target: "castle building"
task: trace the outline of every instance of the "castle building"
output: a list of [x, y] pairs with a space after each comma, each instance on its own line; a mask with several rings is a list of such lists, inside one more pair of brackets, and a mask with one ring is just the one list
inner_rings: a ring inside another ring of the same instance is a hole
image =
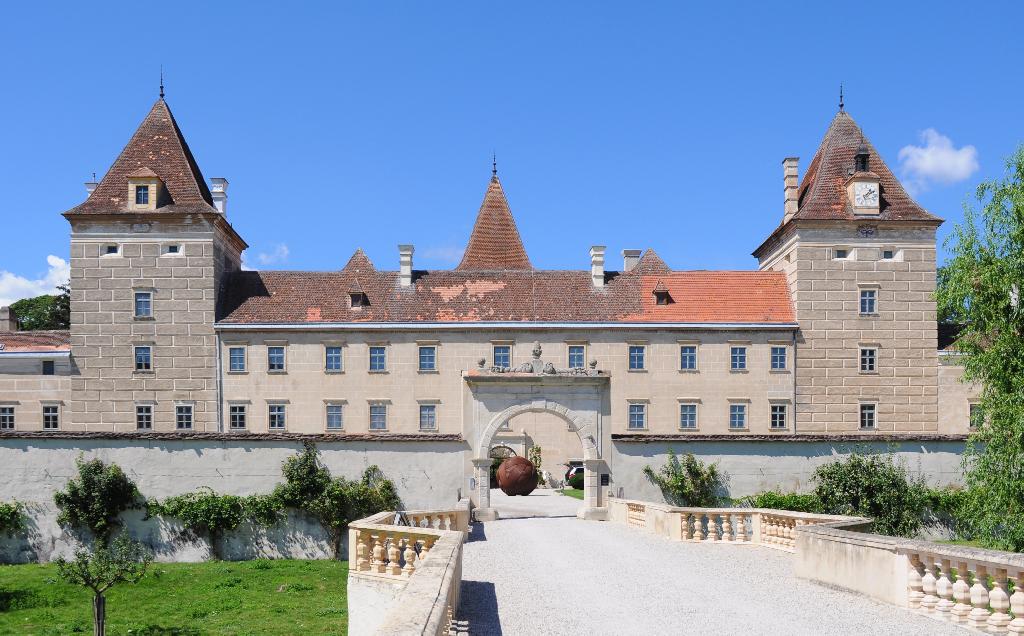
[[[445, 441], [461, 459], [465, 487], [487, 509], [486, 472], [494, 446], [518, 454], [540, 445], [544, 467], [557, 474], [574, 459], [587, 465], [587, 511], [601, 510], [607, 489], [638, 488], [638, 463], [693, 444], [768, 443], [805, 457], [808, 443], [874, 442], [947, 443], [965, 439], [976, 388], [961, 384], [955, 358], [940, 351], [936, 322], [936, 231], [942, 221], [914, 202], [847, 112], [839, 110], [801, 181], [796, 158], [785, 159], [782, 222], [755, 251], [756, 271], [677, 271], [651, 250], [623, 249], [621, 267], [611, 268], [604, 245], [590, 248], [588, 269], [537, 270], [528, 256], [496, 172], [491, 176], [461, 263], [452, 270], [415, 270], [413, 245], [398, 245], [398, 270], [377, 268], [359, 248], [338, 272], [242, 271], [241, 254], [247, 245], [228, 221], [226, 178], [206, 180], [162, 96], [86, 201], [64, 213], [71, 227], [71, 332], [21, 332], [10, 317], [0, 323], [0, 439], [24, 436], [265, 440], [270, 439], [370, 440], [402, 444], [403, 452]], [[743, 450], [732, 463], [743, 471]]]

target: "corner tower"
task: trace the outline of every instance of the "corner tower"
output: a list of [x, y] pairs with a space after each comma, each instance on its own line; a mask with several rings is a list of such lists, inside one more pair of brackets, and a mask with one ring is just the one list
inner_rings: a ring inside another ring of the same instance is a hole
[[795, 389], [796, 433], [900, 433], [933, 432], [937, 429], [937, 348], [935, 291], [936, 279], [936, 231], [942, 220], [921, 208], [908, 194], [847, 112], [839, 109], [798, 187], [797, 159], [785, 159], [785, 211], [782, 222], [754, 253], [762, 270], [785, 271], [800, 328], [797, 336]]
[[227, 274], [240, 269], [241, 251], [247, 246], [226, 220], [222, 205], [218, 206], [166, 102], [161, 95], [103, 179], [83, 203], [64, 213], [71, 226], [71, 347], [82, 374], [73, 380], [66, 429], [101, 431], [218, 431], [215, 319]]

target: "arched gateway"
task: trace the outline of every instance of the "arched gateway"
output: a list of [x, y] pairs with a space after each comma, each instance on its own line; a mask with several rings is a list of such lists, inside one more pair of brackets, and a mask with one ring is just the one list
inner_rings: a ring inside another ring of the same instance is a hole
[[535, 343], [532, 361], [511, 368], [487, 367], [484, 360], [479, 361], [478, 368], [468, 372], [464, 376], [469, 389], [465, 421], [472, 424], [468, 433], [472, 447], [472, 470], [471, 489], [477, 520], [494, 520], [499, 512], [491, 507], [488, 473], [492, 460], [489, 452], [496, 435], [508, 421], [520, 414], [531, 412], [546, 412], [558, 416], [577, 434], [582, 444], [585, 473], [584, 482], [584, 502], [576, 516], [587, 519], [604, 519], [606, 515], [605, 503], [600, 492], [602, 476], [607, 480], [609, 471], [602, 455], [606, 443], [601, 417], [608, 409], [607, 390], [610, 378], [607, 373], [596, 369], [596, 362], [591, 360], [588, 368], [560, 369], [541, 360], [541, 346]]

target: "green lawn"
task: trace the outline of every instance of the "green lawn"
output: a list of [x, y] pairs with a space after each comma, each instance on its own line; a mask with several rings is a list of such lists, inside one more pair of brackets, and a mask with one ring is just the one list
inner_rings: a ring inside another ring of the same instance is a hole
[[[107, 631], [109, 635], [160, 635], [191, 636], [203, 634], [345, 634], [347, 627], [346, 585], [348, 567], [345, 561], [258, 560], [260, 561], [152, 564], [144, 579], [136, 585], [121, 584], [107, 593]], [[0, 634], [46, 634], [92, 633], [91, 596], [85, 589], [65, 583], [60, 578], [54, 565], [0, 565]]]
[[562, 490], [562, 494], [571, 497], [581, 500], [583, 500], [584, 496], [584, 491], [581, 489], [566, 488]]

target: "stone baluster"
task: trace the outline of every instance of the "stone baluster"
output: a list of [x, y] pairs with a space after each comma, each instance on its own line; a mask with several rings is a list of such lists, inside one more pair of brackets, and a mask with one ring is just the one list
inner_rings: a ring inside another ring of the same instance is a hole
[[405, 564], [402, 570], [402, 574], [406, 576], [411, 576], [416, 567], [417, 554], [415, 549], [416, 545], [416, 541], [414, 537], [410, 537], [405, 540], [405, 546], [403, 554]]
[[913, 609], [921, 608], [921, 601], [924, 596], [922, 589], [922, 578], [923, 566], [917, 553], [908, 555], [909, 566], [908, 575], [908, 606]]
[[772, 516], [765, 514], [761, 514], [760, 531], [761, 536], [760, 543], [770, 545], [772, 540], [771, 536], [772, 526]]
[[774, 545], [778, 543], [778, 519], [773, 515], [768, 517], [768, 544]]
[[705, 539], [706, 542], [718, 542], [718, 526], [717, 528], [718, 515], [709, 512], [707, 515], [707, 533]]
[[784, 526], [783, 530], [785, 539], [784, 543], [785, 547], [792, 548], [795, 546], [795, 521], [789, 518], [783, 519]]
[[934, 573], [935, 567], [935, 562], [933, 556], [929, 554], [924, 554], [922, 560], [925, 572], [922, 578], [922, 587], [924, 595], [921, 601], [921, 608], [925, 611], [929, 613], [933, 611], [939, 599], [936, 593], [936, 578]]
[[1010, 609], [1014, 616], [1013, 620], [1008, 624], [1007, 629], [1009, 633], [1016, 634], [1024, 634], [1024, 571], [1017, 571], [1015, 580], [1014, 591], [1009, 600]]
[[422, 562], [426, 558], [436, 539], [433, 537], [424, 537], [421, 542], [419, 556], [419, 561]]
[[722, 541], [730, 542], [734, 540], [733, 534], [732, 521], [731, 523], [732, 515], [728, 513], [721, 515], [722, 521]]
[[369, 548], [367, 542], [368, 532], [361, 530], [357, 530], [357, 541], [356, 554], [357, 556], [356, 571], [366, 571], [370, 569], [368, 557]]
[[704, 537], [704, 517], [703, 513], [698, 513], [694, 515], [694, 535], [693, 539], [696, 543], [702, 541]]
[[384, 540], [380, 534], [373, 535], [374, 546], [372, 551], [373, 559], [373, 567], [376, 572], [382, 574], [386, 571], [385, 551]]
[[972, 609], [968, 615], [967, 620], [967, 625], [975, 628], [982, 629], [986, 627], [989, 614], [989, 594], [986, 586], [987, 582], [988, 574], [986, 566], [977, 565], [973, 574], [974, 583], [971, 587], [970, 592], [970, 598]]
[[989, 597], [989, 602], [992, 612], [986, 621], [988, 632], [993, 633], [1005, 633], [1012, 617], [1006, 611], [1010, 606], [1007, 590], [1007, 569], [996, 569]]
[[683, 512], [680, 517], [681, 521], [681, 534], [683, 541], [688, 541], [692, 539], [692, 536], [690, 528], [690, 519], [692, 515], [686, 512]]
[[394, 576], [398, 576], [401, 574], [400, 553], [398, 547], [399, 539], [396, 537], [389, 537], [387, 553], [388, 562], [387, 573]]
[[955, 603], [950, 611], [950, 620], [955, 623], [966, 623], [967, 617], [971, 610], [970, 601], [970, 586], [968, 580], [968, 564], [962, 561], [957, 563], [957, 569], [956, 580], [952, 587], [953, 597]]
[[746, 542], [748, 537], [746, 528], [747, 522], [746, 514], [740, 513], [742, 514], [737, 515], [736, 532], [736, 542]]
[[954, 606], [953, 597], [952, 581], [950, 577], [951, 563], [949, 559], [941, 559], [939, 563], [940, 569], [939, 577], [936, 583], [936, 594], [939, 598], [935, 606], [935, 610], [940, 617], [945, 620], [950, 620], [951, 616], [951, 611]]

